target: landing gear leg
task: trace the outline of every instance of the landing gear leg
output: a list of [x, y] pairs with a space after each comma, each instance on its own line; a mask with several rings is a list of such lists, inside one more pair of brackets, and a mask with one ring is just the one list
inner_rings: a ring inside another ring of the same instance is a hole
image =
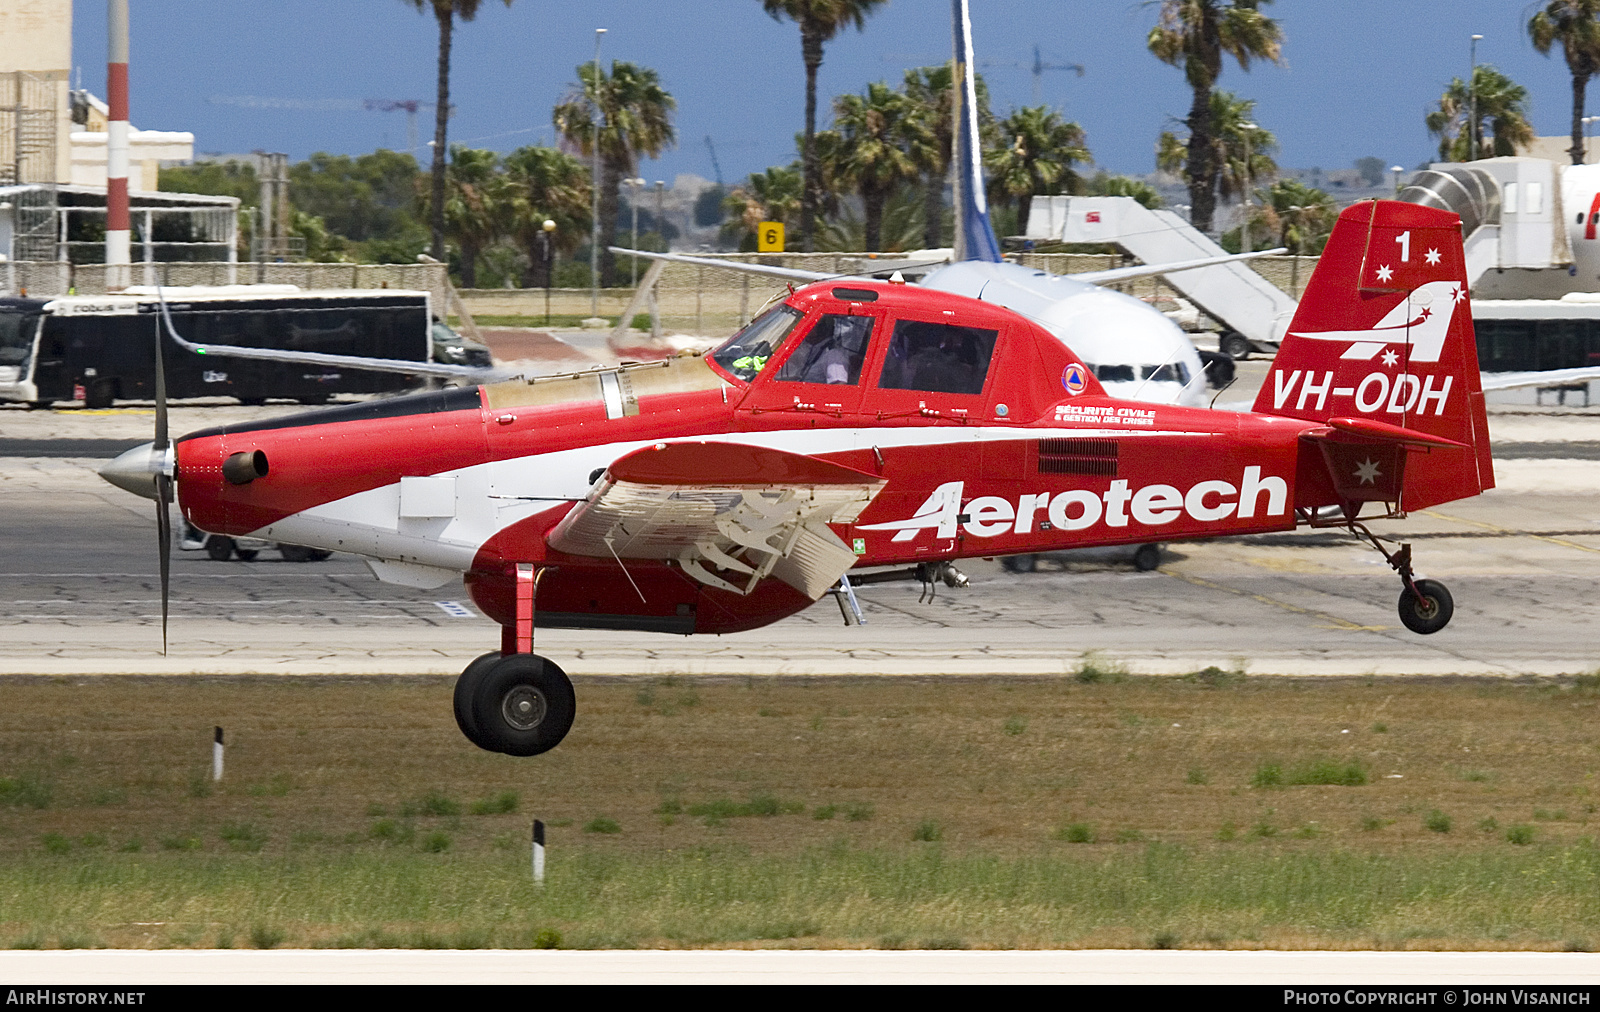
[[570, 680], [557, 664], [533, 654], [534, 600], [538, 582], [545, 571], [523, 563], [517, 567], [516, 624], [505, 629], [502, 652], [485, 654], [471, 663], [457, 680], [453, 700], [456, 721], [463, 734], [482, 749], [517, 756], [532, 756], [552, 749], [564, 739], [575, 717], [575, 694]]
[[1363, 524], [1351, 523], [1349, 529], [1373, 545], [1399, 575], [1403, 586], [1398, 603], [1398, 614], [1403, 624], [1413, 632], [1424, 635], [1431, 634], [1444, 628], [1453, 617], [1453, 599], [1445, 585], [1438, 581], [1416, 578], [1411, 563], [1411, 545], [1403, 542], [1393, 553], [1386, 550], [1378, 539]]

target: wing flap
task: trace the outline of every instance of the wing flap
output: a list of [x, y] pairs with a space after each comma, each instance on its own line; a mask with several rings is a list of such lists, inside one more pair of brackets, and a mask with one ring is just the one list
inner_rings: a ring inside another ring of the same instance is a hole
[[548, 534], [548, 545], [570, 555], [624, 559], [676, 560], [687, 575], [708, 585], [746, 595], [769, 574], [817, 600], [855, 562], [855, 554], [827, 525], [854, 522], [886, 483], [876, 476], [811, 457], [760, 447], [721, 443], [663, 443], [630, 453], [612, 464], [589, 497]]

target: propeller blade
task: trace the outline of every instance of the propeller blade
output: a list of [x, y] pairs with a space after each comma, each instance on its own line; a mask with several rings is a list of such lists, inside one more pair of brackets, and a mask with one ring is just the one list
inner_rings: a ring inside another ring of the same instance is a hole
[[156, 479], [157, 495], [157, 517], [163, 647], [163, 657], [167, 652], [170, 574], [171, 524], [169, 506], [172, 500], [172, 479], [164, 474], [157, 474]]
[[155, 393], [156, 405], [154, 451], [163, 455], [169, 446], [167, 400], [164, 364], [162, 325], [167, 314], [164, 299], [158, 286], [158, 296], [161, 300], [161, 318], [156, 320], [155, 335]]
[[157, 293], [161, 303], [161, 313], [155, 328], [155, 438], [151, 449], [152, 460], [156, 467], [157, 517], [161, 600], [163, 657], [167, 654], [170, 576], [171, 522], [169, 506], [173, 498], [173, 477], [167, 473], [167, 459], [170, 449], [167, 396], [164, 365], [163, 324], [168, 322], [164, 297], [158, 284]]

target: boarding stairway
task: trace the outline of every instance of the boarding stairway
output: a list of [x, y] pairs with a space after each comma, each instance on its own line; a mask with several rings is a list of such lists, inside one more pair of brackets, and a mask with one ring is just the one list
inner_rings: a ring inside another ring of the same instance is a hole
[[[1173, 211], [1147, 208], [1131, 197], [1034, 196], [1025, 238], [1064, 243], [1092, 243], [1113, 245], [1149, 265], [1227, 255], [1225, 250]], [[1292, 318], [1297, 302], [1242, 261], [1164, 274], [1168, 284], [1227, 329], [1239, 334], [1257, 350], [1274, 351]]]

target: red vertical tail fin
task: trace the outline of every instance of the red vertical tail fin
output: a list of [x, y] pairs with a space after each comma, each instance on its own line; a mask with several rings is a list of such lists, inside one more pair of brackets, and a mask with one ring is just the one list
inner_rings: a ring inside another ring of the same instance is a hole
[[1494, 484], [1458, 215], [1437, 209], [1390, 200], [1358, 203], [1342, 211], [1254, 406], [1255, 411], [1323, 422], [1338, 419], [1364, 420], [1409, 431], [1465, 447], [1434, 446], [1406, 454], [1403, 507], [1413, 509], [1478, 494]]

